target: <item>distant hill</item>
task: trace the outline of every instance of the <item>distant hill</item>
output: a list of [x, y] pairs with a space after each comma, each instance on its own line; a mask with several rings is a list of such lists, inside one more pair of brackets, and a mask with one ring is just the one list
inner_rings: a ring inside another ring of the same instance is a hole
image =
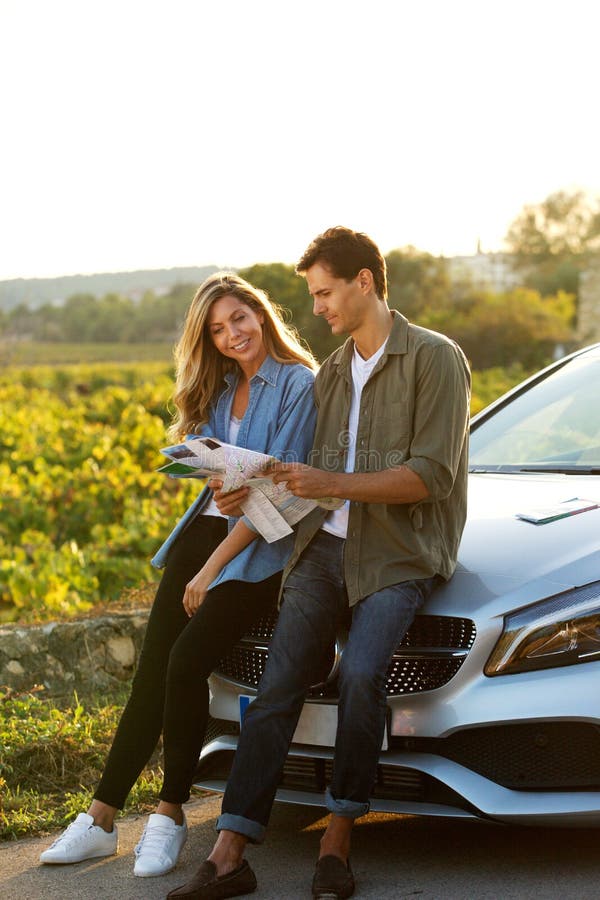
[[0, 281], [0, 309], [9, 310], [24, 303], [31, 308], [36, 308], [46, 303], [61, 303], [74, 294], [87, 293], [100, 297], [113, 292], [136, 299], [149, 290], [159, 293], [166, 293], [174, 284], [200, 284], [208, 275], [217, 270], [217, 266], [205, 266], [203, 267], [182, 267], [163, 269], [67, 276], [43, 279], [15, 279]]

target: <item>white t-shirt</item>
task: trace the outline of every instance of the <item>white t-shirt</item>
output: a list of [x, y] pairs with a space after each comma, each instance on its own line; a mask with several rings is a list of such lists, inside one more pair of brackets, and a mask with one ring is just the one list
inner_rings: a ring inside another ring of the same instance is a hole
[[[383, 354], [387, 343], [387, 339], [382, 345], [372, 356], [365, 360], [360, 356], [355, 346], [351, 364], [352, 380], [352, 393], [348, 429], [348, 444], [345, 465], [345, 473], [354, 473], [357, 434], [362, 390], [371, 375], [376, 364]], [[342, 538], [346, 538], [347, 533], [349, 509], [349, 501], [345, 501], [342, 507], [329, 513], [321, 526], [322, 530]]]
[[[234, 444], [236, 443], [241, 423], [241, 420], [232, 415], [230, 419], [228, 439], [227, 443]], [[217, 516], [225, 518], [220, 512], [212, 495], [210, 501], [201, 512], [202, 515], [206, 515]]]

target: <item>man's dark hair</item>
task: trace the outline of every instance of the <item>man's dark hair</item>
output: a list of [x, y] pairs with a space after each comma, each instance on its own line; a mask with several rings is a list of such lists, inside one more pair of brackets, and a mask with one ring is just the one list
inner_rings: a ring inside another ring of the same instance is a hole
[[312, 241], [296, 266], [296, 273], [303, 274], [315, 264], [320, 263], [326, 266], [334, 277], [350, 281], [355, 278], [361, 269], [369, 269], [373, 275], [375, 291], [380, 299], [387, 300], [387, 280], [385, 260], [375, 243], [366, 234], [341, 226], [336, 226], [326, 230]]

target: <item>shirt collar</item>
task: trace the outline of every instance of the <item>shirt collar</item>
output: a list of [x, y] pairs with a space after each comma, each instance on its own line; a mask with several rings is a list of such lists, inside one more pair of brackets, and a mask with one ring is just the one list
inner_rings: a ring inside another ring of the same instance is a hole
[[396, 310], [391, 310], [393, 317], [392, 327], [385, 350], [385, 354], [405, 354], [408, 350], [408, 336], [409, 322], [401, 313]]
[[[396, 310], [391, 310], [393, 318], [392, 326], [384, 352], [384, 356], [392, 354], [398, 355], [407, 353], [408, 348], [408, 330], [409, 324], [407, 319], [400, 313]], [[342, 346], [338, 350], [334, 352], [332, 359], [332, 364], [339, 367], [341, 372], [347, 372], [350, 368], [355, 345], [352, 338], [348, 338]]]
[[[277, 362], [271, 357], [267, 355], [260, 368], [250, 380], [259, 379], [276, 387], [278, 377], [282, 364]], [[227, 383], [230, 387], [237, 383], [239, 376], [239, 369], [236, 369], [225, 373], [224, 378]]]

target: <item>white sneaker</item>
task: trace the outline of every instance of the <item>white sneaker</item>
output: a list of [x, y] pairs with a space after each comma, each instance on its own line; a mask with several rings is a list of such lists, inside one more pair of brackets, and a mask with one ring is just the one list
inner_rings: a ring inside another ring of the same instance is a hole
[[178, 826], [170, 817], [155, 813], [150, 815], [148, 821], [141, 838], [135, 849], [136, 860], [134, 868], [134, 875], [142, 877], [149, 877], [162, 875], [170, 871], [176, 866], [180, 852], [187, 839], [188, 833], [185, 817], [182, 825]]
[[113, 825], [113, 831], [109, 833], [100, 827], [95, 825], [93, 817], [85, 813], [81, 813], [53, 843], [49, 848], [41, 853], [39, 862], [47, 864], [63, 864], [80, 862], [86, 859], [108, 856], [117, 852], [118, 846], [118, 838], [117, 827]]

